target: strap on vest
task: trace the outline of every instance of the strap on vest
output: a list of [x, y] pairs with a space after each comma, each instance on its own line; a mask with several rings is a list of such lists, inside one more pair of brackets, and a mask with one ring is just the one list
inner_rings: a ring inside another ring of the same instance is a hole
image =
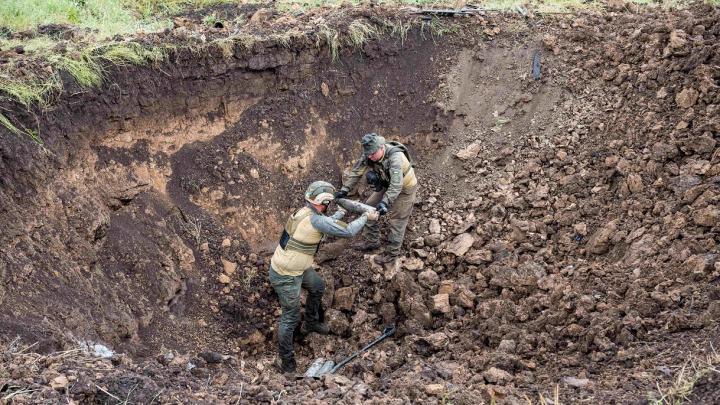
[[[280, 238], [279, 243], [280, 247], [284, 250], [291, 250], [310, 255], [315, 255], [319, 249], [319, 243], [315, 244], [310, 244], [301, 242], [293, 238], [289, 233], [287, 229], [289, 227], [294, 228], [290, 230], [294, 233], [297, 227], [290, 225], [294, 222], [291, 216]], [[301, 217], [296, 219], [295, 224], [299, 224], [298, 223], [312, 214], [312, 211], [310, 213]]]

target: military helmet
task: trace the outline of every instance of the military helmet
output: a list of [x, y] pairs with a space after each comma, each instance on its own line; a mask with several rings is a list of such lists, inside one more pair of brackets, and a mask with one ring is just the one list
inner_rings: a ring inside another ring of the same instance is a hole
[[328, 205], [334, 198], [335, 187], [331, 184], [327, 182], [323, 181], [314, 181], [307, 189], [305, 195], [305, 199], [309, 202], [313, 204], [321, 205]]
[[369, 155], [375, 153], [379, 149], [385, 144], [385, 138], [374, 133], [369, 133], [362, 136], [361, 142], [365, 155]]

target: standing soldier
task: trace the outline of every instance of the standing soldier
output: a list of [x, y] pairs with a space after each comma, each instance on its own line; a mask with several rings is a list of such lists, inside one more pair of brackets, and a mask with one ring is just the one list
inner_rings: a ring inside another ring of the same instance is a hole
[[360, 232], [368, 219], [377, 220], [378, 212], [365, 213], [348, 225], [340, 220], [346, 212], [340, 208], [333, 216], [324, 216], [325, 211], [332, 200], [335, 189], [331, 184], [323, 181], [316, 181], [309, 186], [305, 194], [306, 205], [293, 213], [288, 219], [278, 245], [271, 259], [269, 273], [270, 282], [279, 297], [282, 313], [278, 327], [278, 341], [279, 357], [277, 365], [284, 373], [295, 373], [296, 365], [293, 348], [293, 337], [295, 329], [300, 320], [300, 292], [302, 287], [308, 291], [305, 312], [305, 320], [301, 330], [304, 335], [313, 332], [324, 334], [329, 333], [328, 325], [320, 322], [320, 307], [325, 286], [323, 280], [312, 268], [314, 258], [324, 234], [347, 238], [352, 237]]
[[[388, 244], [385, 254], [376, 260], [381, 263], [390, 262], [400, 255], [406, 229], [413, 207], [418, 186], [417, 181], [408, 150], [403, 144], [391, 141], [386, 142], [384, 138], [374, 133], [363, 135], [361, 142], [363, 149], [363, 153], [349, 172], [345, 173], [340, 191], [335, 194], [335, 198], [345, 198], [362, 176], [366, 175], [368, 184], [374, 187], [374, 191], [365, 203], [376, 207], [379, 214], [383, 215], [389, 212], [390, 231], [388, 237]], [[360, 250], [370, 251], [377, 249], [380, 245], [380, 234], [379, 227], [376, 221], [370, 219], [367, 223], [366, 239], [363, 245], [359, 245]]]

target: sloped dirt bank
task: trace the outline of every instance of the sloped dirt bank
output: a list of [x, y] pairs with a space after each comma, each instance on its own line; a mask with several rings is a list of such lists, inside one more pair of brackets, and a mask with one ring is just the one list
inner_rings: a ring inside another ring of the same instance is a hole
[[[3, 182], [16, 191], [3, 204], [13, 236], [7, 236], [2, 296], [8, 337], [23, 333], [30, 344], [40, 334], [96, 339], [128, 353], [155, 357], [134, 361], [121, 354], [108, 361], [79, 355], [37, 357], [10, 346], [4, 357], [0, 393], [37, 388], [34, 399], [69, 395], [78, 401], [195, 402], [385, 402], [524, 403], [548, 396], [557, 384], [563, 402], [640, 403], [668, 392], [683, 374], [711, 364], [718, 341], [718, 181], [718, 10], [701, 8], [673, 13], [645, 12], [528, 19], [502, 15], [467, 21], [459, 33], [434, 40], [416, 31], [402, 44], [393, 40], [367, 43], [361, 54], [344, 54], [339, 64], [331, 64], [325, 49], [267, 50], [262, 69], [231, 65], [213, 81], [197, 75], [192, 94], [201, 99], [190, 107], [181, 103], [188, 80], [165, 82], [159, 74], [141, 82], [167, 84], [147, 94], [160, 95], [157, 101], [130, 103], [151, 110], [95, 137], [67, 135], [74, 147], [51, 146], [73, 158], [17, 158], [32, 147], [9, 137], [3, 149]], [[325, 248], [319, 272], [329, 281], [324, 304], [336, 336], [310, 336], [296, 348], [301, 368], [318, 356], [342, 356], [374, 337], [388, 321], [399, 324], [398, 336], [348, 366], [341, 375], [317, 380], [287, 380], [272, 370], [272, 327], [278, 305], [265, 282], [266, 261], [280, 225], [308, 182], [317, 177], [337, 182], [340, 171], [357, 150], [357, 136], [372, 129], [408, 143], [414, 152], [422, 188], [406, 241], [407, 258], [396, 265], [376, 266], [369, 255]], [[712, 371], [706, 368], [691, 399], [710, 404], [717, 398]], [[534, 80], [530, 64], [538, 51], [541, 57], [541, 80]], [[212, 66], [211, 58], [187, 63]]]
[[[370, 126], [389, 134], [431, 134], [437, 110], [426, 99], [435, 85], [433, 55], [437, 54], [436, 44], [415, 31], [404, 45], [391, 39], [367, 43], [362, 54], [349, 50], [340, 63], [331, 63], [328, 49], [309, 44], [291, 50], [269, 40], [231, 58], [221, 54], [197, 55], [180, 51], [160, 71], [140, 68], [117, 71], [102, 92], [69, 94], [44, 119], [45, 144], [42, 148], [10, 135], [3, 136], [3, 305], [2, 320], [5, 332], [31, 336], [48, 330], [99, 340], [127, 350], [219, 344], [228, 349], [240, 339], [266, 332], [268, 324], [263, 320], [275, 310], [265, 283], [262, 252], [272, 247], [284, 213], [294, 205], [307, 183], [318, 177], [335, 181], [359, 133]], [[234, 280], [224, 285], [217, 280], [223, 269]], [[237, 307], [250, 300], [254, 309]]]

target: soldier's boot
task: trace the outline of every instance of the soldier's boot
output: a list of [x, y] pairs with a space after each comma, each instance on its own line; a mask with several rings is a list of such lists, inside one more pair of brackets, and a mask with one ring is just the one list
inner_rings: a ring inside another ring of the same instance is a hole
[[378, 241], [368, 240], [364, 240], [353, 243], [352, 245], [351, 245], [353, 249], [363, 252], [368, 252], [376, 250], [380, 247], [380, 243]]
[[301, 333], [304, 335], [307, 335], [313, 332], [323, 335], [326, 335], [330, 333], [330, 329], [327, 323], [322, 322], [304, 322], [301, 329]]
[[379, 264], [383, 264], [392, 262], [400, 258], [400, 254], [390, 252], [386, 252], [385, 254], [379, 255], [374, 258], [374, 261]]
[[281, 372], [285, 374], [292, 374], [296, 372], [296, 362], [294, 357], [286, 358], [278, 356], [275, 361], [275, 367]]

